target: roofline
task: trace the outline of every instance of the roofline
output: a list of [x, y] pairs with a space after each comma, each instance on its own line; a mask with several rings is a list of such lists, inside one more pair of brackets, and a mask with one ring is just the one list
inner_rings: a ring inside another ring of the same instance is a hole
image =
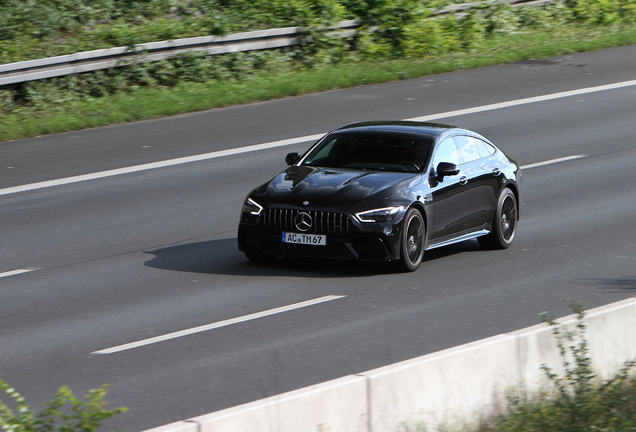
[[455, 126], [446, 124], [431, 122], [423, 122], [403, 120], [377, 120], [375, 121], [365, 121], [349, 123], [336, 129], [336, 130], [340, 130], [361, 127], [376, 127], [389, 126], [422, 127], [434, 129], [459, 129]]

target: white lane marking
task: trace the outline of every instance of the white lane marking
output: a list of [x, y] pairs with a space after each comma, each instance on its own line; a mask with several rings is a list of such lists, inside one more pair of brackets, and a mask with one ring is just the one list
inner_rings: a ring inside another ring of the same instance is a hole
[[[283, 140], [225, 150], [145, 164], [59, 179], [0, 189], [0, 195], [4, 195], [62, 185], [130, 173], [216, 158], [295, 144], [316, 140], [326, 133], [319, 133], [311, 135]], [[636, 79], [617, 83], [545, 95], [465, 109], [406, 119], [410, 121], [427, 121], [456, 116], [471, 114], [532, 103], [545, 101], [596, 92], [621, 88], [636, 85]]]
[[342, 295], [331, 295], [286, 306], [276, 308], [248, 315], [188, 329], [167, 334], [109, 348], [93, 352], [90, 354], [110, 354], [139, 347], [201, 332], [251, 320], [310, 306], [329, 301], [347, 297]]
[[636, 80], [631, 80], [622, 82], [611, 84], [592, 87], [569, 91], [555, 93], [541, 96], [526, 98], [505, 102], [492, 104], [471, 108], [452, 111], [425, 116], [411, 118], [405, 120], [412, 121], [427, 121], [439, 119], [477, 113], [516, 106], [533, 103], [546, 101], [608, 90], [612, 90], [636, 85]]
[[39, 270], [39, 268], [28, 268], [24, 269], [20, 269], [6, 272], [0, 273], [0, 278], [5, 277], [7, 277], [21, 274], [31, 272], [37, 270]]
[[554, 159], [536, 163], [521, 166], [520, 168], [523, 170], [548, 165], [571, 160], [579, 159], [584, 157], [587, 155], [574, 155], [570, 156]]
[[203, 154], [150, 163], [117, 169], [47, 181], [0, 189], [0, 195], [4, 195], [56, 186], [96, 179], [137, 172], [205, 160], [260, 150], [295, 144], [319, 139], [325, 134], [315, 134], [306, 136], [242, 147]]

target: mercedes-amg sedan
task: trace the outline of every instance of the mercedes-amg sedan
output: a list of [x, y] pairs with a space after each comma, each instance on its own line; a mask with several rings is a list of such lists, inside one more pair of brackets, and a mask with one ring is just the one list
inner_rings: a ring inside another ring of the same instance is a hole
[[521, 205], [522, 182], [519, 165], [486, 138], [472, 131], [442, 124], [396, 121], [381, 121], [350, 124], [333, 131], [314, 144], [304, 154], [290, 153], [285, 159], [289, 167], [277, 176], [251, 191], [243, 203], [238, 232], [239, 249], [251, 260], [269, 260], [279, 256], [294, 256], [393, 262], [403, 271], [416, 271], [426, 250], [476, 238], [484, 248], [508, 248], [515, 238]]

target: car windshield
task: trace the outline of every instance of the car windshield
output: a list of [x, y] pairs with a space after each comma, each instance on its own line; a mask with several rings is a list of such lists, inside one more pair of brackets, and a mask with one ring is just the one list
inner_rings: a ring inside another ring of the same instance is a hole
[[346, 133], [331, 135], [325, 139], [307, 155], [301, 165], [334, 168], [348, 168], [370, 170], [380, 170], [400, 172], [420, 172], [426, 163], [430, 152], [432, 140], [425, 137], [416, 137], [407, 135], [387, 134], [377, 134]]

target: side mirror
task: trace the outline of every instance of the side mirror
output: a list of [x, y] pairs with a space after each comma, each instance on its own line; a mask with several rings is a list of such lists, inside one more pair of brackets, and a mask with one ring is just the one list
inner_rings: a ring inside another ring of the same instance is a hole
[[294, 165], [300, 158], [300, 154], [298, 153], [289, 153], [285, 158], [285, 163], [286, 161], [287, 165]]
[[455, 164], [447, 162], [440, 162], [436, 169], [436, 177], [438, 181], [442, 182], [444, 177], [451, 176], [459, 174], [459, 168]]

